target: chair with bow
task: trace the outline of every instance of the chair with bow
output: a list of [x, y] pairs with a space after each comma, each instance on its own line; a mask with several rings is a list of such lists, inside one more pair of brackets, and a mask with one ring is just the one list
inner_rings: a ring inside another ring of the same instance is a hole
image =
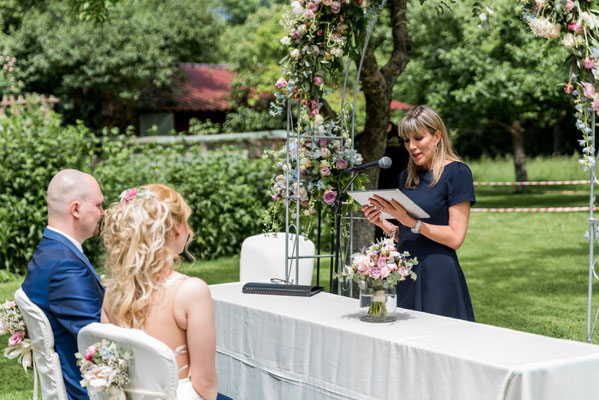
[[[86, 326], [80, 330], [77, 339], [79, 352], [83, 354], [89, 346], [106, 339], [116, 343], [118, 347], [132, 351], [132, 357], [128, 362], [128, 373], [130, 382], [124, 389], [128, 399], [132, 400], [161, 399], [175, 399], [179, 378], [178, 366], [172, 350], [164, 343], [140, 330], [123, 328], [111, 324], [93, 323]], [[102, 399], [103, 394], [95, 395], [90, 393], [90, 400]]]
[[38, 378], [43, 400], [49, 399], [68, 400], [63, 378], [60, 360], [54, 349], [54, 336], [52, 328], [46, 316], [42, 310], [30, 300], [23, 290], [19, 287], [14, 294], [15, 300], [23, 316], [31, 342], [33, 353], [34, 379], [34, 399], [37, 399], [38, 389]]
[[[273, 278], [285, 279], [286, 272], [285, 251], [285, 232], [280, 233], [271, 233], [254, 235], [245, 239], [242, 244], [240, 256], [240, 282], [257, 281], [267, 281]], [[314, 266], [314, 258], [299, 258], [299, 278], [296, 283], [302, 285], [311, 285]], [[300, 256], [313, 256], [315, 252], [315, 247], [312, 241], [300, 235], [297, 241]], [[288, 243], [288, 256], [294, 256], [299, 253], [294, 249], [296, 236], [290, 233]], [[289, 280], [296, 280], [295, 262], [291, 259], [288, 263], [289, 270]]]

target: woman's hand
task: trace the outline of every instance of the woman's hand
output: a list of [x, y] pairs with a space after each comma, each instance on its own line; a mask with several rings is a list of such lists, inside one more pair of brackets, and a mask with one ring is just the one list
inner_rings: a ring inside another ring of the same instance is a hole
[[366, 205], [362, 206], [361, 211], [364, 212], [366, 218], [369, 222], [374, 224], [380, 227], [382, 227], [383, 220], [380, 218], [381, 214], [381, 211], [375, 206], [369, 205]]
[[406, 211], [397, 201], [393, 200], [390, 202], [377, 195], [373, 196], [375, 197], [369, 199], [372, 206], [379, 210], [379, 215], [383, 211], [391, 216], [403, 225], [411, 228], [415, 226], [417, 221], [413, 218], [408, 215]]

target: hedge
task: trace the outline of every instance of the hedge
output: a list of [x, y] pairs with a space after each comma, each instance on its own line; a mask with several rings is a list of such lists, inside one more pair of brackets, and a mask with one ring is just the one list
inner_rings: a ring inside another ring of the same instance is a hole
[[[63, 127], [59, 114], [51, 113], [47, 119], [41, 108], [26, 112], [0, 116], [0, 269], [15, 273], [23, 273], [47, 224], [45, 195], [48, 183], [54, 174], [63, 168], [75, 168], [93, 174], [100, 184], [105, 198], [105, 207], [118, 200], [119, 193], [130, 187], [151, 183], [164, 183], [177, 189], [188, 202], [193, 211], [190, 224], [197, 237], [190, 249], [192, 254], [198, 258], [208, 259], [237, 253], [245, 237], [261, 232], [263, 215], [270, 199], [267, 193], [269, 179], [273, 173], [270, 163], [264, 160], [249, 160], [240, 152], [226, 148], [208, 152], [198, 146], [177, 144], [171, 146], [135, 144], [125, 135], [106, 132], [102, 140], [97, 139], [91, 131], [81, 124]], [[85, 252], [95, 266], [101, 266], [103, 250], [99, 237], [85, 241]]]

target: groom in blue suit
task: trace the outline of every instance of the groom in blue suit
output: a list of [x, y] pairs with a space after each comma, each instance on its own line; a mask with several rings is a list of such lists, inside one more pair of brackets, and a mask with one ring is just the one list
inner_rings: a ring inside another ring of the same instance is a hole
[[98, 234], [100, 219], [104, 216], [103, 203], [104, 199], [98, 183], [92, 176], [76, 170], [68, 169], [55, 174], [49, 185], [47, 193], [48, 213], [48, 225], [32, 259], [27, 267], [27, 274], [22, 288], [29, 298], [42, 309], [48, 318], [54, 332], [55, 348], [61, 363], [65, 386], [70, 400], [88, 399], [87, 391], [80, 385], [81, 375], [74, 355], [77, 351], [77, 334], [81, 328], [93, 322], [99, 322], [104, 293], [104, 288], [97, 273], [84, 254], [81, 246], [84, 241]]

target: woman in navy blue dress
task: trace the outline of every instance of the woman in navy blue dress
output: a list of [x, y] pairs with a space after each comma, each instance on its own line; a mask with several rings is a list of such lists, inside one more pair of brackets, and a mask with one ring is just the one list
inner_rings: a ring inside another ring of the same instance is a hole
[[[397, 293], [399, 307], [467, 320], [475, 321], [468, 288], [455, 251], [463, 242], [466, 234], [471, 206], [475, 201], [471, 170], [453, 151], [444, 123], [438, 114], [428, 106], [417, 106], [409, 111], [399, 124], [399, 133], [410, 155], [408, 166], [399, 176], [399, 189], [431, 216], [426, 219], [420, 220], [413, 218], [395, 201], [389, 202], [377, 196], [361, 209], [369, 221], [382, 228], [385, 233], [396, 240], [400, 251], [408, 251], [420, 262], [415, 268], [418, 278], [414, 281], [409, 279], [398, 284]], [[382, 210], [391, 215], [399, 222], [399, 226], [380, 218]]]

